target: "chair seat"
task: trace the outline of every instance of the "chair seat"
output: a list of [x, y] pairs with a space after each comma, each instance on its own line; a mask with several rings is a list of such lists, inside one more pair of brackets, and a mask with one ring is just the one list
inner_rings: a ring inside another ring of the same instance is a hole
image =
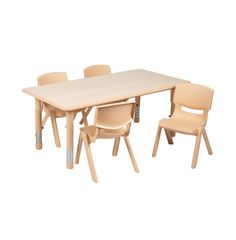
[[59, 117], [65, 117], [66, 115], [66, 113], [65, 112], [61, 110], [46, 103], [44, 103], [44, 109], [46, 112], [56, 114], [54, 115], [58, 118]]
[[83, 127], [82, 126], [81, 131], [85, 132], [87, 135], [89, 139], [89, 142], [93, 142], [98, 138], [100, 138], [109, 139], [126, 135], [127, 131], [128, 130], [124, 127], [117, 129], [101, 129], [97, 127], [94, 125], [89, 125], [91, 126]]
[[98, 139], [99, 138], [111, 138], [118, 137], [126, 135], [127, 131], [127, 129], [123, 127], [122, 128], [116, 129], [99, 129]]
[[[66, 116], [66, 112], [61, 110], [46, 103], [44, 103], [44, 109], [46, 112], [55, 114], [55, 117], [59, 118], [60, 117], [64, 117]], [[86, 109], [80, 109], [73, 112], [76, 112], [74, 113], [80, 112]]]
[[196, 135], [198, 131], [198, 129], [204, 127], [206, 123], [204, 118], [201, 116], [197, 114], [190, 113], [182, 111], [178, 113], [177, 113], [170, 118], [168, 119], [161, 119], [159, 124], [161, 128], [167, 129], [172, 131], [177, 132], [194, 135]]
[[124, 100], [115, 101], [110, 103], [110, 104], [115, 103], [125, 102], [129, 100], [130, 99], [122, 99]]

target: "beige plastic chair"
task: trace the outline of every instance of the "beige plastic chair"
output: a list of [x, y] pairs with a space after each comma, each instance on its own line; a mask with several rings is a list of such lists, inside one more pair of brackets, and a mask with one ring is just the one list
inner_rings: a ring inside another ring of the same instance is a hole
[[[59, 147], [61, 146], [58, 131], [57, 125], [56, 118], [65, 117], [66, 115], [67, 114], [63, 111], [48, 104], [43, 102], [43, 108], [45, 112], [45, 115], [43, 119], [42, 126], [43, 128], [49, 116], [50, 118], [51, 116], [51, 120], [53, 131], [55, 143], [56, 146]], [[42, 75], [37, 78], [38, 84], [39, 85], [44, 85], [48, 84], [59, 83], [63, 82], [68, 81], [68, 78], [66, 73], [62, 72], [50, 72], [52, 73], [47, 73]], [[85, 125], [87, 125], [87, 121], [85, 117], [83, 117], [83, 119], [85, 123]], [[80, 111], [75, 112], [75, 116], [77, 112], [82, 111], [83, 110], [78, 110]]]
[[[192, 169], [196, 168], [199, 150], [201, 138], [202, 134], [205, 141], [208, 152], [211, 156], [212, 151], [205, 128], [207, 121], [208, 116], [208, 112], [211, 108], [213, 95], [214, 91], [210, 88], [201, 85], [195, 84], [188, 83], [184, 84], [178, 84], [176, 87], [173, 101], [175, 105], [174, 114], [168, 119], [164, 119], [160, 120], [154, 145], [152, 156], [155, 157], [156, 155], [161, 133], [162, 127], [165, 130], [169, 144], [174, 144], [170, 133], [175, 132], [192, 135], [196, 135], [196, 140], [194, 152], [192, 162]], [[198, 114], [190, 112], [183, 110], [183, 107], [196, 110], [202, 110], [202, 113]]]
[[[92, 180], [97, 183], [97, 177], [90, 148], [90, 144], [95, 142], [99, 138], [107, 139], [114, 138], [118, 139], [123, 136], [134, 168], [135, 172], [139, 172], [139, 170], [136, 162], [134, 156], [128, 137], [130, 131], [131, 123], [133, 119], [135, 103], [133, 102], [127, 102], [123, 103], [116, 103], [100, 106], [97, 107], [95, 113], [94, 125], [84, 127], [80, 129], [80, 133], [77, 150], [75, 161], [78, 165], [81, 152], [82, 143], [84, 142], [86, 152], [91, 174]], [[114, 149], [113, 148], [113, 152], [118, 150]]]

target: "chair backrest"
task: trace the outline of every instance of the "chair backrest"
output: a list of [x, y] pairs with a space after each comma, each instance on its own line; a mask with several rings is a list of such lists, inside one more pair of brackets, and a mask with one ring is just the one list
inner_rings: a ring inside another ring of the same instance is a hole
[[91, 66], [90, 66], [84, 69], [84, 77], [89, 77], [98, 76], [111, 74], [111, 69], [109, 65], [93, 65]]
[[38, 84], [39, 85], [43, 85], [57, 83], [68, 81], [68, 78], [66, 73], [64, 72], [50, 72], [52, 73], [47, 73], [42, 75], [37, 78]]
[[121, 103], [115, 103], [96, 107], [94, 123], [94, 125], [101, 128], [110, 129], [117, 129], [125, 126], [130, 123], [133, 119], [134, 116], [135, 102], [123, 102]]
[[189, 83], [185, 83], [183, 84], [177, 84], [175, 90], [173, 102], [178, 105], [189, 108], [199, 110], [203, 110], [207, 111], [211, 109], [212, 101], [214, 90], [208, 87], [202, 85]]

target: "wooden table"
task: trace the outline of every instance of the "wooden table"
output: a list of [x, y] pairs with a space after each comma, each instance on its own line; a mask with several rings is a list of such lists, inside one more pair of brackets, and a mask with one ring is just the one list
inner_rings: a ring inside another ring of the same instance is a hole
[[67, 126], [66, 130], [67, 132], [67, 158], [66, 165], [68, 169], [73, 168], [73, 119], [74, 111], [80, 109], [99, 105], [130, 98], [135, 97], [136, 103], [135, 121], [139, 122], [139, 112], [140, 96], [167, 90], [171, 90], [171, 115], [174, 109], [173, 98], [174, 89], [176, 84], [186, 82], [187, 81], [172, 77], [144, 70], [140, 69], [136, 70], [126, 71], [107, 75], [76, 80], [60, 83], [27, 88], [23, 89], [24, 92], [34, 97], [35, 97], [36, 148], [37, 149], [42, 149], [42, 102], [45, 102], [66, 112]]

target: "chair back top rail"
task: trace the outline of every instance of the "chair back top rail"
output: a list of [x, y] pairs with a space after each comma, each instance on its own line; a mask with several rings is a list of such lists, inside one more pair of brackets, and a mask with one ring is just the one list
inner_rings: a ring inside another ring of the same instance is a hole
[[133, 120], [134, 114], [135, 102], [122, 102], [120, 103], [116, 103], [100, 106], [96, 108], [94, 121], [94, 125], [98, 127], [101, 127], [107, 129], [116, 129], [124, 127], [128, 124]]
[[176, 88], [173, 102], [176, 104], [189, 108], [199, 110], [209, 110], [211, 109], [212, 101], [214, 90], [208, 87], [199, 84], [195, 84], [191, 83], [192, 84], [177, 84]]
[[111, 74], [111, 69], [109, 65], [103, 65], [99, 64], [101, 65], [93, 65], [88, 67], [84, 69], [84, 77], [88, 78], [86, 77], [100, 76], [104, 75]]
[[38, 84], [39, 85], [45, 85], [49, 84], [65, 82], [68, 81], [68, 78], [66, 73], [64, 72], [49, 72], [51, 73], [47, 73], [42, 75], [37, 78]]

